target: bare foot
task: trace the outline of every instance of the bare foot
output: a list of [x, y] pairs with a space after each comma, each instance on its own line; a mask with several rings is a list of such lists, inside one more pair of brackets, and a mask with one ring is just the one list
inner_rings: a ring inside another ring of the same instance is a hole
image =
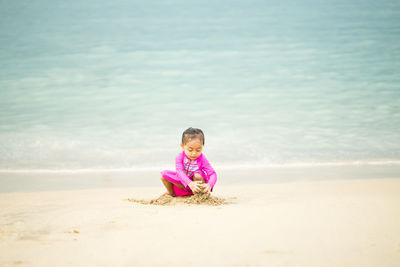
[[165, 193], [160, 196], [160, 197], [167, 196], [175, 197], [174, 193], [172, 196], [169, 192], [165, 192]]

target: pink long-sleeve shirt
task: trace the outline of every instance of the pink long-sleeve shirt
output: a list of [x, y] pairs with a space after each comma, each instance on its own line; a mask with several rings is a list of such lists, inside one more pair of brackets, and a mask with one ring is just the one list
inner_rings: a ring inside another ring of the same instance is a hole
[[[199, 167], [199, 170], [206, 174], [208, 176], [203, 178], [207, 179], [206, 180], [207, 184], [208, 184], [213, 188], [217, 180], [217, 176], [216, 173], [207, 159], [204, 155], [205, 154], [201, 154], [196, 160]], [[185, 157], [188, 158], [185, 153], [184, 151], [183, 151], [176, 156], [176, 167], [177, 177], [181, 183], [185, 186], [186, 190], [188, 188], [188, 184], [193, 181], [186, 175], [184, 167], [184, 161]]]

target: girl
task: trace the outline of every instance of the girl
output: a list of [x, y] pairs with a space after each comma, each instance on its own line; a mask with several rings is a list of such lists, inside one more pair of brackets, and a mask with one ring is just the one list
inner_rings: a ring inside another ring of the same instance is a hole
[[217, 179], [217, 176], [214, 170], [206, 158], [201, 152], [205, 142], [204, 133], [199, 129], [190, 127], [183, 132], [181, 147], [184, 150], [176, 156], [176, 171], [167, 170], [161, 171], [161, 179], [167, 190], [166, 194], [173, 196], [185, 196], [200, 192], [208, 194], [212, 191]]

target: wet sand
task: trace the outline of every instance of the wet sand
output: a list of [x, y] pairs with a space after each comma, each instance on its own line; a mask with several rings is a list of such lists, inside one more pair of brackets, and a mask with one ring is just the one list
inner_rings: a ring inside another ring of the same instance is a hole
[[398, 266], [400, 259], [400, 179], [375, 179], [355, 180], [316, 181], [269, 184], [217, 185], [212, 196], [230, 202], [215, 206], [204, 203], [187, 203], [176, 199], [167, 205], [151, 205], [128, 201], [133, 199], [147, 201], [155, 200], [163, 193], [161, 187], [140, 187], [59, 191], [0, 193], [0, 266], [188, 266], [389, 266]]

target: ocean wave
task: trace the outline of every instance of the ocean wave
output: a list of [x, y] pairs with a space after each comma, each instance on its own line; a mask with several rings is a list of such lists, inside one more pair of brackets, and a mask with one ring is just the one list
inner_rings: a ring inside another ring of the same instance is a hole
[[[376, 159], [378, 160], [366, 160], [344, 161], [320, 162], [296, 162], [275, 164], [255, 163], [224, 164], [215, 164], [213, 169], [219, 170], [242, 169], [257, 169], [302, 168], [325, 167], [337, 167], [344, 166], [342, 167], [359, 166], [381, 166], [400, 165], [400, 159], [388, 159], [382, 160]], [[91, 173], [124, 173], [135, 172], [158, 171], [165, 169], [173, 169], [173, 167], [161, 165], [157, 167], [145, 167], [113, 168], [93, 168], [71, 169], [5, 169], [0, 169], [0, 173], [14, 173], [51, 174], [68, 174]]]

